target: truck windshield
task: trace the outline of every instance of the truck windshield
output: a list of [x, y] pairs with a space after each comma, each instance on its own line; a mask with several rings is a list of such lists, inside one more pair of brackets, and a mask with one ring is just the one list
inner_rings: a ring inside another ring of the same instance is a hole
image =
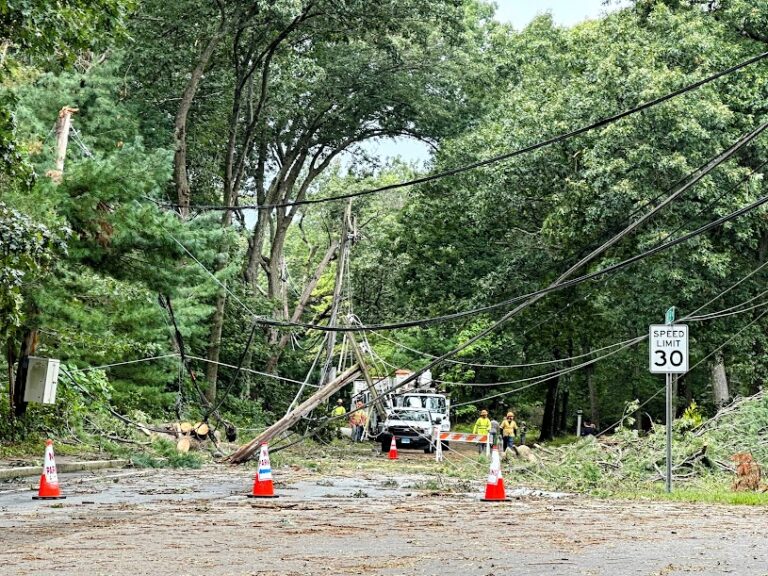
[[422, 408], [427, 409], [433, 412], [445, 412], [445, 402], [444, 398], [435, 396], [407, 396], [404, 400], [404, 405], [413, 408]]
[[429, 422], [429, 416], [427, 412], [411, 410], [399, 410], [394, 412], [389, 415], [390, 420], [417, 421], [422, 421]]

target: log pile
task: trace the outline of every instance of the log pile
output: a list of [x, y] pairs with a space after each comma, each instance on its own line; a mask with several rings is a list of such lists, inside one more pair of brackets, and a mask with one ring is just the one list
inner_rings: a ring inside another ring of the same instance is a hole
[[162, 427], [163, 432], [157, 431], [153, 434], [155, 438], [162, 438], [167, 436], [167, 439], [175, 441], [178, 453], [186, 453], [192, 450], [200, 450], [204, 449], [206, 442], [211, 441], [215, 444], [219, 441], [219, 433], [211, 430], [209, 426], [204, 422], [194, 422], [183, 421], [170, 423]]

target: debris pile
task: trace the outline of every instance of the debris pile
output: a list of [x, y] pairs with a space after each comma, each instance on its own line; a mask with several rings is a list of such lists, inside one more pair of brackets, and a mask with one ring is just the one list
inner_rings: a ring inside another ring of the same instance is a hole
[[[664, 425], [656, 425], [648, 435], [641, 435], [635, 430], [622, 427], [612, 436], [586, 437], [573, 444], [560, 447], [537, 447], [538, 462], [527, 462], [517, 459], [510, 463], [508, 470], [514, 476], [532, 483], [543, 483], [551, 487], [573, 491], [626, 490], [648, 488], [664, 481], [666, 432]], [[768, 395], [762, 392], [754, 396], [738, 399], [718, 412], [714, 417], [694, 428], [683, 418], [674, 422], [672, 479], [677, 483], [712, 481], [735, 490], [763, 490], [766, 486], [760, 483], [760, 465], [768, 466]]]

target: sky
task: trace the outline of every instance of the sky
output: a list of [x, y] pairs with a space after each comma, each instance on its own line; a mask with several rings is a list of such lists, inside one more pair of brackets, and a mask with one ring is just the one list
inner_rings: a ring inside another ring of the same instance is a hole
[[[517, 31], [523, 28], [537, 15], [550, 12], [555, 23], [562, 26], [572, 26], [586, 20], [598, 18], [605, 13], [619, 8], [627, 4], [626, 0], [610, 0], [608, 6], [604, 5], [605, 0], [495, 0], [497, 7], [496, 17], [498, 21], [510, 23]], [[370, 153], [379, 157], [382, 161], [398, 156], [407, 161], [424, 162], [429, 156], [427, 145], [407, 137], [367, 142], [363, 147]]]
[[604, 6], [604, 0], [496, 0], [497, 8], [496, 18], [500, 21], [510, 23], [518, 30], [527, 25], [536, 15], [551, 11], [554, 21], [558, 24], [564, 26], [571, 26], [585, 20], [598, 18], [607, 11], [615, 10], [620, 3], [615, 0], [611, 0], [608, 6]]

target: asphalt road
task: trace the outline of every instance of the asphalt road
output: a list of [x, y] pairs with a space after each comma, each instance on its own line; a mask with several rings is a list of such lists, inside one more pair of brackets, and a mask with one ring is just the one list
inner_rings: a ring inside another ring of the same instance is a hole
[[765, 510], [760, 508], [594, 500], [577, 496], [557, 497], [527, 495], [525, 491], [505, 503], [481, 503], [482, 482], [448, 484], [442, 493], [424, 489], [425, 478], [386, 473], [353, 471], [332, 477], [293, 468], [275, 470], [279, 499], [248, 500], [253, 473], [241, 468], [211, 467], [200, 470], [118, 471], [60, 475], [67, 500], [32, 502], [34, 480], [0, 483], [0, 575], [112, 576], [171, 575], [441, 575], [526, 575], [643, 576], [711, 575], [768, 576]]

